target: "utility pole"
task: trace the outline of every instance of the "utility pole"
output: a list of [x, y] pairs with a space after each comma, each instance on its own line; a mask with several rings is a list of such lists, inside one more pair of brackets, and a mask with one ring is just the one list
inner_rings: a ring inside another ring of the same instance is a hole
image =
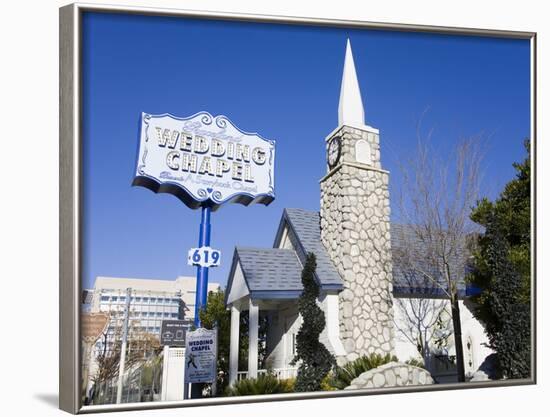
[[[209, 270], [208, 266], [197, 265], [196, 293], [195, 308], [194, 315], [195, 313], [194, 323], [196, 328], [202, 327], [200, 320], [200, 311], [206, 307], [208, 288], [208, 274]], [[207, 205], [202, 205], [201, 222], [199, 232], [199, 248], [210, 246], [211, 232], [210, 216], [211, 214], [211, 207]]]
[[120, 404], [122, 399], [123, 379], [124, 374], [125, 370], [125, 366], [127, 343], [128, 336], [129, 318], [129, 313], [131, 298], [132, 289], [127, 287], [126, 294], [126, 301], [124, 314], [123, 333], [121, 345], [120, 359], [119, 364], [119, 371], [117, 389], [117, 399], [116, 403]]

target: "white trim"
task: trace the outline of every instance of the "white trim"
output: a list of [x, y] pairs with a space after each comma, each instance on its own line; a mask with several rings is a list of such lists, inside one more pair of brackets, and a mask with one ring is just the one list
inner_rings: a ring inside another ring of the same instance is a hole
[[332, 169], [323, 177], [319, 180], [319, 183], [321, 183], [327, 179], [335, 173], [342, 167], [344, 166], [348, 166], [378, 172], [387, 174], [391, 173], [388, 171], [383, 169], [377, 168], [371, 165], [361, 164], [363, 163], [349, 162], [346, 161], [342, 162]]
[[[295, 378], [297, 375], [298, 367], [287, 367], [283, 368], [274, 368], [269, 370], [267, 369], [258, 369], [258, 375], [267, 375], [268, 371], [273, 375], [279, 380], [283, 380], [291, 378]], [[238, 373], [237, 380], [240, 381], [244, 379], [248, 379], [249, 375], [248, 371], [239, 371]]]
[[[288, 227], [285, 223], [285, 225], [283, 228], [282, 234], [278, 247], [280, 249], [285, 249], [286, 243], [287, 245], [288, 235]], [[292, 247], [292, 243], [290, 243], [291, 248]]]
[[250, 294], [246, 281], [245, 281], [243, 272], [239, 261], [238, 261], [235, 268], [233, 279], [229, 278], [231, 285], [227, 290], [228, 291], [227, 300], [227, 305], [230, 305], [243, 298]]
[[230, 346], [229, 369], [229, 384], [232, 384], [237, 381], [238, 373], [239, 345], [239, 335], [240, 315], [240, 311], [234, 304], [231, 308], [230, 340]]
[[328, 339], [333, 348], [335, 356], [345, 356], [346, 352], [340, 338], [339, 333], [339, 294], [326, 294], [325, 298], [326, 306], [326, 324]]
[[363, 124], [355, 124], [345, 123], [347, 124], [342, 124], [338, 126], [325, 137], [325, 142], [327, 142], [341, 129], [345, 127], [362, 130], [368, 132], [368, 133], [379, 134], [379, 129]]
[[250, 378], [257, 378], [258, 372], [258, 336], [259, 314], [259, 306], [251, 300], [249, 302], [249, 338], [248, 361], [248, 374]]

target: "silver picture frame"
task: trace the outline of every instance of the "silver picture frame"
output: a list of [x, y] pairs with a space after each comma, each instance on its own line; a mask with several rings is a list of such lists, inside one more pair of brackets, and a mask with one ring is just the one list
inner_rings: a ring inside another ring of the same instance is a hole
[[[85, 12], [132, 14], [232, 21], [271, 23], [328, 27], [362, 28], [410, 32], [422, 32], [521, 39], [529, 39], [531, 47], [531, 116], [532, 162], [536, 169], [536, 146], [537, 142], [536, 121], [537, 110], [536, 103], [536, 67], [537, 33], [458, 27], [446, 27], [362, 21], [325, 19], [290, 16], [277, 16], [141, 7], [119, 6], [76, 3], [59, 8], [59, 28], [60, 40], [59, 49], [60, 63], [59, 104], [60, 108], [59, 185], [59, 272], [59, 408], [72, 414], [159, 408], [192, 407], [204, 405], [211, 405], [338, 397], [373, 395], [402, 392], [417, 392], [536, 384], [536, 281], [534, 256], [531, 264], [532, 290], [531, 316], [532, 320], [532, 364], [531, 377], [527, 379], [492, 382], [473, 382], [466, 384], [454, 384], [344, 391], [267, 395], [252, 397], [193, 399], [181, 401], [90, 406], [83, 406], [80, 397], [81, 360], [80, 345], [80, 305], [82, 260], [82, 220], [84, 215], [81, 200], [83, 186], [82, 177], [82, 138], [81, 134], [82, 116], [81, 104], [82, 98], [82, 28], [81, 24], [82, 16]], [[532, 250], [536, 252], [536, 221], [535, 204], [532, 204]], [[531, 199], [535, 202], [536, 179], [533, 174]]]

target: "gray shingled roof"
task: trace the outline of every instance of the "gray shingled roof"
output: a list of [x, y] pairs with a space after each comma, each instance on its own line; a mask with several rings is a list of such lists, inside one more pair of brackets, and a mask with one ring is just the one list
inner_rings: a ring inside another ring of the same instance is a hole
[[254, 248], [236, 247], [235, 250], [245, 277], [246, 281], [251, 292], [260, 291], [302, 291], [301, 274], [302, 266], [294, 251], [290, 249], [260, 248]]
[[[425, 258], [429, 243], [422, 242], [422, 238], [412, 226], [392, 223], [390, 232], [391, 232], [393, 291], [395, 296], [420, 295], [435, 297], [442, 297], [445, 293], [441, 287], [447, 288], [447, 283], [438, 267], [418, 260]], [[465, 274], [465, 260], [467, 256], [466, 248], [463, 243], [450, 257], [450, 267], [451, 273], [456, 279], [459, 295], [463, 297], [466, 293]], [[433, 280], [428, 278], [419, 271], [427, 272], [432, 277], [437, 278], [437, 285]], [[401, 248], [407, 248], [404, 256]], [[406, 259], [412, 257], [411, 262]]]
[[[316, 276], [322, 288], [341, 289], [343, 282], [321, 241], [319, 213], [296, 208], [284, 209], [284, 211], [275, 241], [275, 247], [280, 242], [283, 226], [287, 223], [290, 229], [289, 238], [296, 250], [275, 248], [251, 248], [239, 247], [235, 248], [234, 261], [239, 261], [252, 297], [256, 294], [267, 292], [273, 294], [286, 292], [286, 296], [292, 298], [298, 297], [302, 290], [301, 275], [307, 252], [313, 252], [316, 256], [317, 263]], [[420, 255], [425, 245], [410, 226], [391, 223], [391, 239], [393, 263], [393, 293], [397, 296], [421, 295], [428, 297], [440, 297], [445, 294], [440, 287], [420, 274], [409, 271], [397, 260], [400, 249], [413, 246]], [[467, 292], [464, 280], [465, 272], [465, 245], [457, 251], [456, 256], [451, 264], [451, 271], [458, 279], [459, 295], [463, 297]], [[415, 258], [415, 264], [434, 276], [438, 275], [436, 271], [430, 271], [429, 265], [420, 265]], [[439, 283], [446, 287], [444, 279], [440, 277]]]
[[294, 246], [300, 248], [297, 254], [303, 264], [305, 260], [307, 253], [311, 252], [315, 254], [317, 263], [316, 274], [321, 286], [326, 288], [331, 287], [338, 289], [342, 288], [343, 283], [341, 278], [321, 241], [320, 218], [319, 213], [302, 209], [292, 208], [284, 209], [283, 218], [287, 220], [291, 228], [294, 232], [298, 241]]

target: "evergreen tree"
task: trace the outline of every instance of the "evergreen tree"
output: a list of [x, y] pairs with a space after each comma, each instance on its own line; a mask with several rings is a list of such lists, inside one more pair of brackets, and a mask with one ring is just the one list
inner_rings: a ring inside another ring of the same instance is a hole
[[509, 258], [510, 248], [495, 217], [489, 221], [485, 235], [488, 242], [485, 248], [486, 263], [492, 276], [491, 289], [485, 297], [485, 308], [491, 312], [493, 319], [486, 324], [486, 331], [488, 335], [490, 346], [496, 351], [499, 367], [502, 374], [509, 378], [527, 378], [530, 374], [530, 321], [529, 304], [521, 302], [521, 291], [522, 285], [521, 276], [514, 267]]
[[479, 305], [475, 311], [476, 317], [484, 322], [491, 347], [496, 351], [500, 370], [507, 378], [524, 378], [530, 375], [530, 279], [530, 227], [531, 223], [530, 208], [530, 172], [529, 141], [524, 142], [528, 154], [524, 162], [513, 164], [517, 172], [515, 179], [509, 182], [497, 200], [493, 203], [486, 199], [481, 200], [473, 210], [471, 216], [472, 220], [485, 227], [485, 233], [478, 238], [474, 253], [473, 270], [467, 279], [482, 292], [471, 299]]
[[[206, 307], [200, 310], [199, 314], [202, 326], [207, 329], [212, 329], [217, 328], [218, 332], [218, 344], [217, 371], [222, 373], [223, 376], [228, 376], [229, 364], [230, 330], [231, 312], [225, 308], [225, 294], [223, 290], [219, 289], [216, 291], [210, 291], [208, 295]], [[223, 392], [227, 384], [227, 377], [218, 378], [219, 388], [218, 392]]]
[[303, 321], [296, 337], [297, 342], [296, 355], [291, 363], [296, 363], [300, 361], [295, 387], [295, 391], [300, 392], [308, 392], [320, 390], [322, 381], [327, 375], [335, 363], [334, 357], [319, 340], [319, 336], [325, 327], [326, 322], [324, 313], [317, 304], [317, 299], [319, 295], [319, 288], [315, 280], [316, 261], [314, 253], [308, 253], [305, 265], [303, 269], [301, 278], [304, 289], [299, 299], [298, 305]]

